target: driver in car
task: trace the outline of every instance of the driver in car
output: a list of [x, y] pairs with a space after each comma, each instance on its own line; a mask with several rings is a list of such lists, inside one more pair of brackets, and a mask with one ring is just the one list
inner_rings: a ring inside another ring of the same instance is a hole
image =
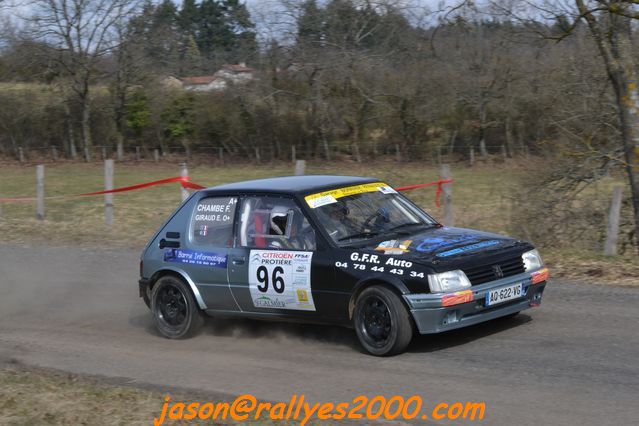
[[285, 249], [290, 248], [289, 239], [286, 233], [289, 212], [287, 208], [282, 206], [276, 206], [272, 208], [269, 217], [269, 235], [273, 237], [268, 238], [268, 248]]
[[349, 209], [343, 201], [337, 201], [337, 202], [326, 206], [326, 214], [330, 221], [326, 224], [326, 228], [330, 236], [335, 240], [339, 240], [339, 238], [345, 237], [353, 233], [355, 228], [353, 221], [348, 218], [349, 213]]

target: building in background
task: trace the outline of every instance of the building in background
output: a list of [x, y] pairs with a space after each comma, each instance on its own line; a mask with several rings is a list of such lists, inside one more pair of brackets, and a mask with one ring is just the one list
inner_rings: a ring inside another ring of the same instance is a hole
[[169, 76], [163, 80], [164, 86], [177, 88], [180, 87], [187, 91], [199, 91], [204, 92], [221, 91], [232, 85], [244, 84], [255, 79], [255, 70], [249, 67], [244, 63], [238, 64], [227, 64], [213, 74], [205, 76], [175, 77]]

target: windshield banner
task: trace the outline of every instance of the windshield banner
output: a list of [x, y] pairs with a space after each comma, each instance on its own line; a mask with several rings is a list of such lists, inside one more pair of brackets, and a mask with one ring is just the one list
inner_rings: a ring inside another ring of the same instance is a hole
[[308, 204], [311, 208], [316, 208], [337, 202], [337, 199], [353, 195], [369, 192], [374, 192], [378, 191], [386, 194], [398, 192], [385, 183], [378, 182], [374, 183], [364, 184], [340, 188], [306, 196], [305, 199]]

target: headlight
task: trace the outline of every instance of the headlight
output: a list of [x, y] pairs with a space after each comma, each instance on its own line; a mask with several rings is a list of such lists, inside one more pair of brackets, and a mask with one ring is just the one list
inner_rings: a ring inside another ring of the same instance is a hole
[[536, 249], [522, 254], [522, 258], [524, 263], [525, 270], [530, 271], [538, 269], [543, 266], [543, 262], [539, 253]]
[[454, 270], [436, 274], [432, 274], [428, 275], [429, 286], [432, 293], [442, 293], [453, 292], [470, 288], [471, 284], [464, 272], [460, 270]]

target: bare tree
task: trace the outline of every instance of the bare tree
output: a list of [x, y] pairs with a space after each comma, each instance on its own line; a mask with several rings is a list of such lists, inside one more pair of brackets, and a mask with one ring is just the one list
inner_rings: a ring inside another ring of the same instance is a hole
[[631, 20], [639, 20], [639, 8], [636, 0], [623, 0], [613, 1], [599, 0], [595, 1], [581, 0], [574, 0], [579, 14], [575, 23], [579, 20], [585, 21], [598, 48], [614, 92], [620, 126], [621, 139], [625, 156], [625, 165], [631, 189], [635, 224], [635, 237], [639, 240], [639, 82], [633, 56], [632, 41], [633, 30]]
[[[633, 0], [520, 0], [496, 0], [490, 2], [489, 13], [495, 16], [524, 23], [547, 39], [552, 38], [560, 41], [575, 33], [585, 24], [602, 60], [614, 97], [619, 129], [619, 143], [623, 151], [623, 160], [619, 158], [625, 168], [630, 186], [634, 215], [635, 237], [638, 241], [637, 247], [639, 251], [639, 81], [633, 39], [636, 35], [637, 28], [633, 21], [639, 21], [639, 0]], [[543, 23], [555, 22], [561, 31], [549, 35]], [[474, 3], [468, 0], [463, 0], [462, 4], [473, 7]]]
[[50, 58], [58, 64], [61, 74], [67, 77], [72, 95], [79, 107], [81, 138], [85, 151], [89, 157], [92, 144], [92, 138], [90, 122], [91, 114], [91, 85], [97, 73], [99, 61], [116, 47], [118, 42], [117, 27], [130, 16], [137, 7], [138, 0], [35, 0], [31, 3], [32, 13], [28, 20], [31, 36], [54, 47], [55, 57]]

